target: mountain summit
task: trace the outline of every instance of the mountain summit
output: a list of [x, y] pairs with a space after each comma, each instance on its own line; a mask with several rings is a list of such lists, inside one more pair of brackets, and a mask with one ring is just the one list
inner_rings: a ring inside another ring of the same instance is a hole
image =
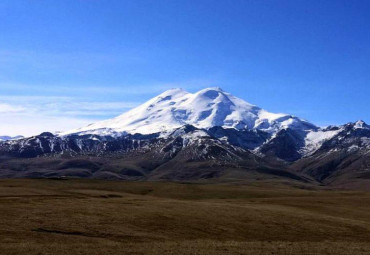
[[185, 125], [192, 125], [198, 128], [208, 129], [212, 127], [219, 126], [225, 128], [232, 128], [240, 130], [245, 129], [256, 129], [271, 133], [274, 133], [283, 128], [288, 128], [304, 130], [313, 130], [318, 128], [316, 126], [306, 121], [291, 115], [271, 113], [247, 102], [228, 93], [219, 88], [215, 87], [201, 90], [195, 93], [190, 93], [182, 89], [172, 89], [168, 90], [137, 107], [115, 118], [99, 122], [63, 133], [63, 135], [78, 133], [105, 134], [117, 132], [148, 134], [166, 131], [170, 131]]

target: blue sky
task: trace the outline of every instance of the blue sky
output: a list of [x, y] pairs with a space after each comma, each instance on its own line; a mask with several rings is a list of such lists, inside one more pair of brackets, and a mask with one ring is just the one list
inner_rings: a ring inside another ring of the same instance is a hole
[[0, 135], [30, 135], [46, 130], [54, 131], [78, 127], [97, 120], [113, 117], [139, 104], [169, 88], [181, 87], [191, 92], [210, 86], [218, 86], [229, 92], [269, 111], [290, 113], [306, 119], [319, 125], [340, 124], [361, 119], [370, 122], [370, 1], [322, 0], [305, 1], [295, 0], [234, 0], [230, 1], [192, 0], [130, 0], [1, 0], [0, 5], [0, 119]]

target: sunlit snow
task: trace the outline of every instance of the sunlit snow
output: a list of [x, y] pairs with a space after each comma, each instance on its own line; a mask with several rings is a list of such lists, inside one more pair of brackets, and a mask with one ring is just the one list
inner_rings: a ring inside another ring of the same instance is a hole
[[190, 93], [180, 89], [171, 89], [155, 97], [143, 104], [115, 118], [95, 123], [85, 127], [68, 131], [61, 134], [62, 135], [77, 133], [90, 133], [99, 134], [99, 132], [106, 134], [110, 132], [122, 132], [147, 134], [172, 130], [187, 124], [193, 125], [198, 128], [210, 128], [214, 126], [221, 126], [225, 128], [248, 129], [258, 129], [272, 133], [282, 128], [286, 128], [315, 129], [315, 126], [303, 120], [293, 116], [285, 114], [278, 114], [270, 113], [260, 108], [230, 94], [219, 88], [207, 88], [194, 93]]

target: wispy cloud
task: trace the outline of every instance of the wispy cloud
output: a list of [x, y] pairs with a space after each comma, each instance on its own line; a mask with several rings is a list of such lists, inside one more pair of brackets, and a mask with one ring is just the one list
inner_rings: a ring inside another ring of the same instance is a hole
[[0, 114], [3, 113], [17, 113], [25, 111], [26, 109], [20, 106], [16, 106], [4, 103], [0, 103]]
[[15, 114], [11, 116], [7, 115], [0, 114], [0, 118], [3, 120], [0, 125], [0, 133], [2, 134], [14, 136], [17, 135], [30, 136], [38, 134], [42, 132], [47, 131], [53, 132], [73, 129], [78, 127], [85, 126], [89, 124], [97, 121], [97, 119], [91, 118], [80, 118], [64, 116], [50, 116], [40, 115], [36, 116], [26, 115], [21, 115]]
[[44, 131], [62, 131], [75, 128], [89, 124], [96, 121], [118, 115], [137, 105], [139, 102], [100, 102], [82, 101], [76, 98], [69, 97], [25, 96], [0, 96], [0, 127], [0, 134], [7, 135], [34, 135]]
[[138, 102], [101, 102], [81, 101], [75, 98], [61, 97], [30, 97], [28, 96], [24, 97], [19, 96], [15, 97], [0, 97], [0, 112], [12, 114], [14, 113], [23, 114], [36, 113], [41, 113], [45, 115], [74, 115], [78, 116], [80, 112], [84, 115], [97, 115], [97, 111], [102, 115], [111, 115], [117, 112], [121, 113], [126, 110], [134, 107], [138, 105]]

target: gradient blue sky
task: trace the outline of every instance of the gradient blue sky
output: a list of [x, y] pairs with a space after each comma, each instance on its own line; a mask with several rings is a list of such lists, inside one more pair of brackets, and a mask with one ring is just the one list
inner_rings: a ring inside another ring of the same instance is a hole
[[54, 131], [78, 127], [97, 120], [113, 117], [172, 87], [181, 87], [191, 92], [210, 86], [218, 86], [229, 92], [269, 111], [290, 113], [306, 119], [319, 125], [339, 124], [360, 119], [370, 122], [370, 1], [352, 0], [312, 0], [308, 1], [292, 0], [230, 0], [151, 0], [0, 0], [0, 119], [0, 135], [33, 134], [46, 130]]

